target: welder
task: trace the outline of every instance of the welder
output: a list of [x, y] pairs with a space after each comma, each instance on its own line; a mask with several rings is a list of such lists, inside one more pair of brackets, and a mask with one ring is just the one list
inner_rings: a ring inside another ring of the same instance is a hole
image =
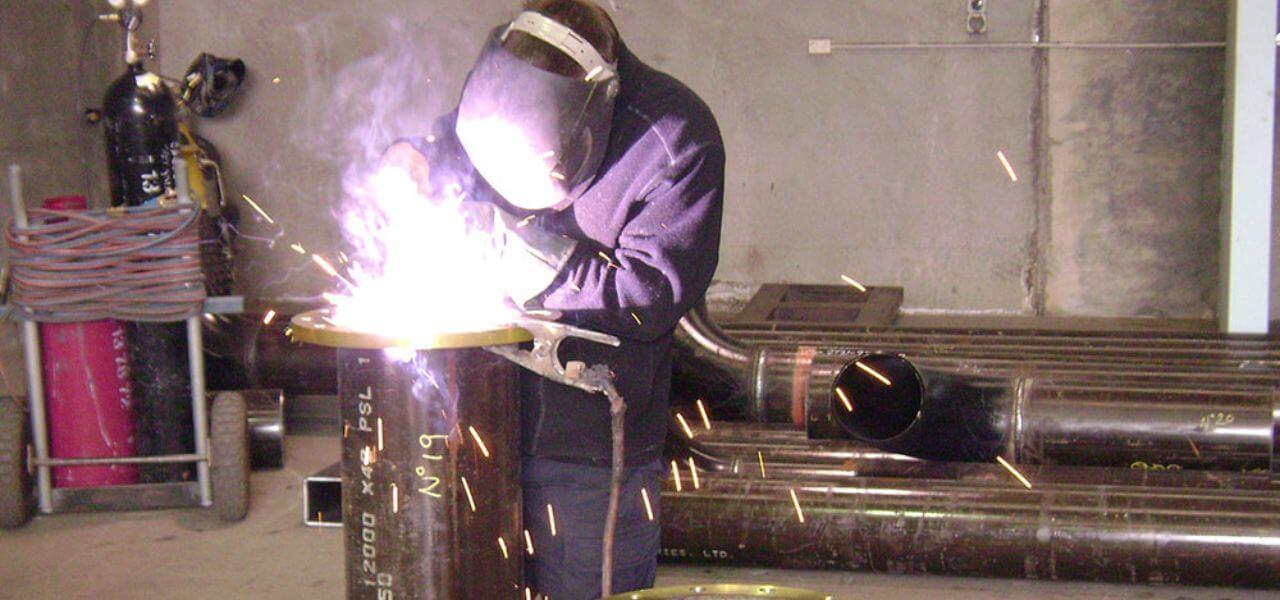
[[[659, 545], [658, 502], [670, 391], [672, 331], [681, 317], [706, 291], [718, 262], [725, 154], [717, 123], [706, 104], [685, 85], [639, 61], [626, 47], [607, 11], [586, 0], [534, 0], [516, 18], [492, 31], [465, 85], [456, 110], [441, 118], [427, 135], [398, 142], [387, 151], [383, 162], [405, 168], [430, 194], [462, 192], [476, 207], [475, 222], [499, 240], [506, 288], [511, 301], [526, 310], [554, 311], [562, 322], [621, 337], [619, 348], [567, 341], [559, 353], [564, 360], [609, 365], [626, 404], [626, 466], [613, 551], [613, 592], [629, 591], [653, 586]], [[610, 413], [605, 399], [524, 372], [521, 381], [524, 521], [536, 544], [527, 569], [530, 588], [557, 600], [600, 596], [601, 544], [610, 485]], [[652, 518], [641, 499], [641, 489], [647, 490]]]

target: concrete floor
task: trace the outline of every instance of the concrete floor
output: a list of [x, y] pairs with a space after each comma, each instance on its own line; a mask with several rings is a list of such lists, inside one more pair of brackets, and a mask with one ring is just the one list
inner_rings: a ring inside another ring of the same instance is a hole
[[[296, 436], [287, 440], [287, 469], [254, 474], [252, 509], [247, 521], [227, 527], [199, 509], [127, 513], [65, 514], [38, 518], [22, 530], [0, 533], [0, 598], [342, 598], [344, 590], [340, 530], [308, 528], [301, 525], [301, 477], [335, 461], [339, 446], [332, 437]], [[842, 599], [871, 598], [881, 600], [945, 597], [951, 600], [987, 600], [997, 595], [1003, 600], [1056, 598], [1231, 599], [1270, 598], [1275, 594], [1223, 589], [1139, 586], [813, 572], [662, 566], [658, 584], [664, 586], [717, 582], [760, 582], [819, 590]]]

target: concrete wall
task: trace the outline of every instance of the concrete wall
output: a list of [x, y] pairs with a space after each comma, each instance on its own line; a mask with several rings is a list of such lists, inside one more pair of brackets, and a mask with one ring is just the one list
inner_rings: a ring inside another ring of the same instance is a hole
[[[11, 214], [6, 173], [9, 164], [22, 166], [26, 200], [33, 206], [46, 197], [65, 195], [86, 195], [100, 205], [105, 205], [107, 194], [103, 136], [99, 127], [85, 125], [80, 117], [85, 108], [97, 106], [108, 83], [122, 71], [118, 27], [107, 24], [94, 24], [97, 12], [107, 4], [80, 0], [0, 0], [0, 179], [4, 179], [0, 215], [6, 223]], [[14, 326], [7, 324], [0, 328], [0, 366], [5, 377], [0, 380], [0, 394], [19, 393], [23, 385], [19, 339]]]
[[[722, 2], [625, 3], [619, 12], [625, 34], [642, 56], [690, 83], [717, 111], [728, 144], [729, 174], [721, 279], [753, 282], [782, 281], [838, 283], [842, 272], [866, 282], [905, 286], [908, 305], [955, 309], [1027, 310], [1028, 247], [1035, 224], [1034, 184], [1025, 178], [1013, 184], [995, 157], [1002, 149], [1018, 171], [1027, 174], [1033, 156], [1030, 131], [1035, 86], [1029, 52], [839, 51], [830, 56], [808, 56], [806, 39], [823, 36], [838, 41], [965, 41], [962, 4], [922, 0], [907, 2], [738, 2], [727, 13]], [[991, 40], [1026, 40], [1030, 35], [1032, 4], [1024, 1], [992, 13]]]
[[[719, 118], [730, 151], [720, 280], [754, 283], [777, 281], [837, 283], [842, 272], [869, 283], [905, 286], [907, 306], [943, 310], [1066, 314], [1204, 316], [1214, 309], [1222, 87], [1222, 51], [838, 50], [831, 56], [808, 56], [806, 40], [824, 37], [840, 42], [967, 41], [962, 0], [848, 1], [614, 0], [607, 3], [629, 43], [641, 58], [685, 81], [705, 98]], [[289, 244], [320, 250], [333, 247], [338, 235], [331, 215], [343, 168], [399, 135], [417, 133], [453, 100], [486, 30], [516, 12], [515, 2], [446, 0], [305, 0], [155, 0], [147, 17], [157, 24], [162, 71], [177, 76], [200, 50], [244, 58], [252, 75], [235, 111], [197, 126], [224, 154], [230, 193], [249, 195], [266, 207], [281, 227], [246, 219], [240, 286], [249, 295], [313, 295], [325, 282]], [[101, 167], [100, 131], [78, 126], [70, 73], [92, 3], [1, 0], [0, 159], [28, 161], [33, 197], [90, 186]], [[1049, 40], [1123, 41], [1221, 40], [1224, 36], [1224, 0], [1003, 0], [991, 3], [988, 41], [1027, 41], [1038, 30]], [[83, 86], [95, 99], [118, 68], [111, 59], [91, 59]], [[1019, 177], [1012, 182], [994, 155], [1004, 151]]]
[[[18, 164], [23, 168], [27, 199], [32, 203], [54, 195], [89, 195], [102, 202], [107, 194], [102, 131], [98, 127], [86, 125], [81, 118], [83, 109], [98, 106], [106, 86], [124, 67], [114, 50], [118, 45], [118, 27], [107, 23], [95, 24], [96, 6], [79, 0], [0, 0], [0, 165]], [[6, 186], [4, 214], [9, 215]]]
[[245, 89], [232, 114], [198, 123], [198, 133], [212, 140], [222, 152], [227, 185], [233, 196], [247, 195], [263, 206], [279, 225], [249, 218], [252, 214], [243, 206], [240, 285], [246, 293], [270, 296], [309, 296], [322, 292], [327, 281], [305, 257], [289, 249], [292, 244], [320, 251], [334, 247], [339, 237], [332, 211], [339, 196], [341, 172], [355, 160], [368, 159], [399, 136], [424, 134], [432, 118], [450, 107], [488, 29], [513, 13], [509, 3], [432, 2], [399, 0], [279, 2], [275, 0], [166, 0], [160, 26], [162, 65], [167, 72], [179, 72], [200, 51], [243, 58], [251, 71]]
[[[1091, 51], [971, 50], [956, 51], [838, 50], [831, 56], [808, 56], [806, 40], [825, 36], [839, 42], [968, 40], [960, 0], [842, 1], [615, 0], [610, 7], [627, 41], [641, 58], [687, 82], [712, 106], [725, 133], [729, 159], [721, 281], [838, 282], [842, 272], [869, 283], [905, 286], [907, 306], [951, 310], [1065, 314], [1203, 316], [1214, 309], [1222, 72], [1221, 50]], [[452, 101], [486, 29], [515, 12], [514, 1], [380, 0], [356, 4], [337, 0], [281, 3], [270, 0], [163, 0], [160, 39], [165, 69], [175, 73], [200, 50], [243, 57], [254, 77], [235, 115], [200, 125], [226, 156], [230, 187], [265, 204], [285, 229], [278, 239], [312, 248], [329, 248], [337, 238], [329, 213], [341, 168], [362, 148], [346, 138], [369, 106], [352, 83], [367, 79], [368, 90], [387, 90], [407, 69], [394, 55], [411, 50], [425, 76], [403, 81], [402, 90], [417, 101], [400, 103], [378, 127], [411, 133]], [[1223, 40], [1226, 8], [1221, 0], [1045, 0], [991, 2], [988, 41], [1027, 41], [1040, 25], [1046, 39], [1106, 41]], [[323, 284], [285, 244], [248, 243], [242, 283], [247, 293], [308, 295]], [[277, 230], [260, 223], [245, 225], [250, 235], [274, 238]], [[1020, 180], [1012, 182], [994, 155], [1005, 152]], [[359, 62], [388, 68], [360, 73]]]
[[[1120, 51], [1054, 50], [1047, 57], [1046, 147], [1049, 223], [1046, 302], [1049, 312], [1064, 314], [1176, 316], [1208, 316], [1216, 309], [1222, 131], [1224, 52], [1218, 48]], [[1150, 0], [1123, 2], [1096, 0], [1055, 0], [1049, 3], [1046, 27], [1049, 39], [1148, 42], [1224, 40], [1226, 2]]]

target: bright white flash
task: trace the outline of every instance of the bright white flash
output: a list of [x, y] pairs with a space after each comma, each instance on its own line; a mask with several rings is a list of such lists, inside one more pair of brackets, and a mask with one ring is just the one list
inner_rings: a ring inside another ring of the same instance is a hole
[[347, 273], [352, 285], [331, 296], [334, 305], [332, 321], [343, 327], [400, 338], [427, 339], [439, 333], [488, 329], [508, 323], [517, 315], [504, 301], [504, 288], [490, 235], [469, 225], [458, 190], [446, 197], [426, 197], [404, 169], [390, 166], [378, 169], [366, 177], [349, 176], [343, 185], [346, 195], [340, 214], [343, 235], [352, 248]]
[[544, 208], [556, 205], [564, 199], [564, 193], [557, 183], [564, 181], [566, 174], [555, 171], [556, 159], [554, 151], [534, 148], [521, 127], [500, 117], [471, 119], [459, 124], [459, 135], [463, 136], [470, 158], [494, 189], [515, 205], [527, 208]]

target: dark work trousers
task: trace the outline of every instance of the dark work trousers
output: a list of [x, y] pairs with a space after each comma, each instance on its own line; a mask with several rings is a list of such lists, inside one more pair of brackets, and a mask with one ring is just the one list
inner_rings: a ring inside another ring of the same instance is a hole
[[[532, 557], [525, 552], [527, 580], [534, 592], [558, 600], [597, 599], [601, 595], [602, 545], [611, 476], [610, 469], [527, 457], [523, 461], [523, 506], [525, 526], [531, 535], [534, 551]], [[652, 587], [655, 580], [660, 537], [658, 499], [665, 467], [656, 463], [626, 469], [620, 495], [613, 551], [613, 593], [619, 593]], [[653, 515], [651, 520], [643, 502], [641, 489], [647, 490]], [[553, 512], [555, 523], [554, 536], [551, 521]]]

